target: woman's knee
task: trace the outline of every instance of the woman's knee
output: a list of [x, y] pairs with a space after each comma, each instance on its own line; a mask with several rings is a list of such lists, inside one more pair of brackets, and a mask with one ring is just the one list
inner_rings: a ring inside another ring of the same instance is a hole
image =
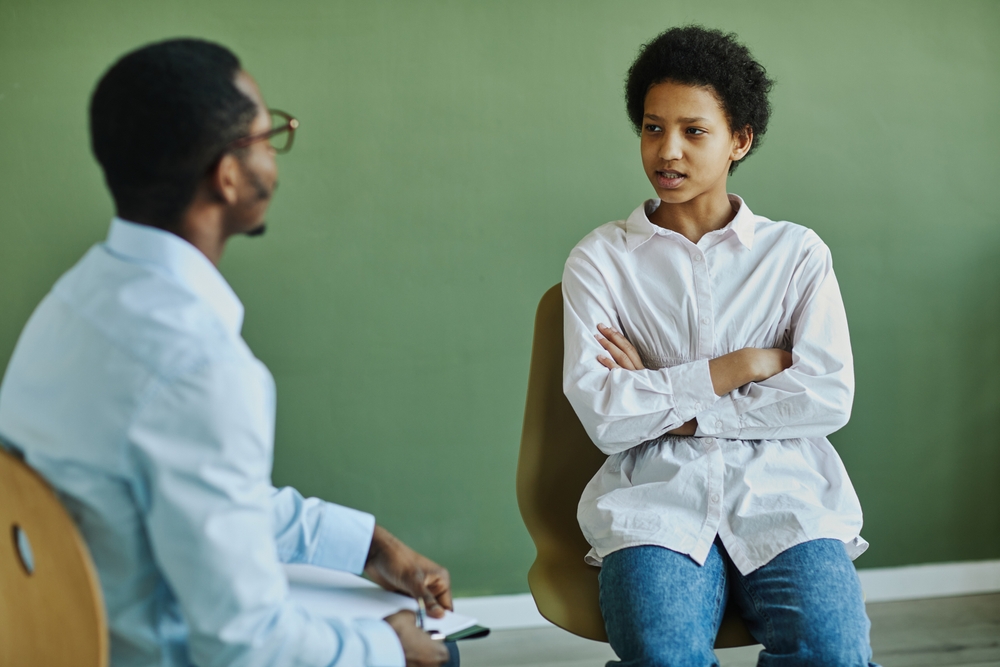
[[[870, 624], [862, 603], [852, 604], [844, 603], [802, 610], [797, 614], [776, 614], [772, 621], [781, 619], [789, 622], [774, 624], [775, 636], [767, 649], [784, 656], [773, 664], [800, 667], [869, 667], [872, 656], [870, 645]], [[762, 661], [761, 665], [770, 664]]]
[[805, 667], [870, 667], [872, 655], [867, 638], [845, 636], [838, 637], [819, 637], [807, 638], [800, 643], [800, 648], [792, 660], [780, 663]]
[[[817, 540], [790, 549], [756, 572], [740, 579], [735, 589], [750, 618], [748, 623], [766, 631], [767, 639], [761, 665], [791, 665], [868, 666], [871, 659], [869, 637], [870, 625], [856, 573], [841, 543], [831, 540]], [[774, 658], [764, 661], [765, 654]]]
[[624, 667], [669, 665], [673, 666], [714, 664], [713, 646], [716, 626], [726, 599], [727, 583], [725, 568], [716, 551], [701, 567], [684, 555], [659, 547], [642, 546], [625, 549], [606, 556], [600, 577], [600, 604], [610, 642]]

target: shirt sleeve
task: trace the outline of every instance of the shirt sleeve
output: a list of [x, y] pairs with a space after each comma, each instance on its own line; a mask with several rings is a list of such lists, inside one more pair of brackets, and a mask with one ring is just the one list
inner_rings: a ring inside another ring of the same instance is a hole
[[719, 399], [714, 392], [707, 359], [667, 368], [633, 371], [621, 369], [608, 370], [596, 358], [607, 353], [595, 337], [599, 323], [622, 329], [611, 292], [597, 268], [585, 259], [571, 255], [565, 267], [562, 285], [564, 304], [564, 392], [594, 443], [608, 455], [623, 451], [677, 428], [714, 404]]
[[337, 570], [360, 574], [363, 570], [371, 544], [376, 518], [371, 514], [314, 498], [305, 498], [293, 487], [270, 490], [274, 517], [275, 540], [281, 562], [309, 564]]
[[739, 439], [779, 439], [824, 437], [843, 427], [850, 419], [854, 390], [854, 373], [847, 319], [829, 249], [817, 239], [797, 269], [786, 304], [791, 313], [790, 333], [792, 364], [790, 368], [762, 382], [748, 384], [732, 392], [709, 409], [699, 414], [697, 435]]
[[288, 599], [288, 584], [280, 565], [279, 544], [290, 552], [298, 550], [289, 544], [306, 544], [298, 552], [303, 556], [352, 565], [356, 561], [360, 534], [349, 538], [355, 545], [342, 551], [331, 543], [337, 509], [325, 510], [318, 502], [298, 501], [291, 493], [275, 492], [270, 480], [273, 447], [274, 383], [261, 365], [238, 359], [207, 362], [177, 378], [161, 381], [153, 388], [129, 430], [131, 450], [144, 487], [137, 491], [153, 556], [178, 603], [188, 629], [188, 648], [191, 661], [201, 666], [262, 667], [266, 665], [401, 667], [404, 663], [403, 652], [391, 627], [377, 619], [349, 622], [319, 618]]

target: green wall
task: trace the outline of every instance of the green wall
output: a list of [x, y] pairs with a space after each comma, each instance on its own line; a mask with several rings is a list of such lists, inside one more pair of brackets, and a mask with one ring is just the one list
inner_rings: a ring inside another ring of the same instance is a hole
[[777, 79], [773, 124], [763, 147], [735, 176], [731, 185], [759, 213], [813, 226], [832, 248], [852, 327], [858, 372], [854, 420], [833, 438], [865, 504], [869, 549], [859, 567], [1000, 557], [1000, 226], [993, 194], [1000, 179], [1000, 2], [562, 2], [98, 1], [0, 0], [0, 360], [4, 365], [27, 317], [54, 280], [106, 232], [112, 204], [88, 148], [85, 111], [90, 90], [106, 67], [125, 51], [151, 40], [180, 35], [204, 36], [231, 46], [258, 80], [269, 104], [296, 114], [303, 123], [293, 151], [280, 159], [281, 183], [265, 238], [232, 242], [221, 268], [247, 306], [245, 338], [276, 376], [279, 394], [275, 480], [374, 513], [389, 529], [451, 568], [459, 595], [522, 592], [533, 549], [517, 513], [513, 482], [525, 392], [534, 304], [558, 280], [567, 251], [591, 228], [627, 215], [650, 192], [621, 102], [622, 77], [639, 44], [669, 25], [693, 22], [737, 31]]

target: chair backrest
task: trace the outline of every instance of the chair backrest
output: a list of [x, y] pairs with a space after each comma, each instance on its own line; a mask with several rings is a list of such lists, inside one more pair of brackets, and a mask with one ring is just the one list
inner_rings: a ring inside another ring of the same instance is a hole
[[99, 582], [87, 549], [74, 524], [50, 486], [34, 471], [0, 445], [0, 548], [0, 666], [106, 667], [108, 660], [108, 634]]
[[529, 587], [540, 613], [554, 624], [570, 632], [592, 640], [607, 641], [603, 619], [599, 609], [598, 568], [587, 565], [583, 560], [590, 548], [579, 527], [576, 516], [578, 502], [586, 485], [607, 457], [594, 446], [564, 394], [562, 389], [563, 329], [561, 284], [557, 284], [544, 294], [536, 312], [527, 397], [517, 471], [517, 499], [523, 520], [536, 547], [537, 556], [528, 573]]
[[[527, 396], [517, 472], [517, 499], [523, 520], [536, 547], [537, 556], [528, 573], [528, 584], [539, 612], [552, 623], [574, 634], [597, 641], [608, 641], [599, 605], [598, 568], [587, 565], [583, 560], [590, 548], [579, 527], [576, 516], [578, 502], [586, 485], [607, 458], [593, 444], [565, 396], [562, 387], [563, 345], [563, 306], [560, 283], [542, 295], [536, 314]], [[719, 648], [756, 644], [731, 603], [714, 644]]]

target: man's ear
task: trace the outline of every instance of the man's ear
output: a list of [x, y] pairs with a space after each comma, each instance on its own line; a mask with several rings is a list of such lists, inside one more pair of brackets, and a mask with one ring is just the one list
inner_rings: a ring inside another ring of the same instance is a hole
[[213, 194], [218, 201], [232, 206], [237, 202], [240, 184], [242, 179], [242, 173], [239, 161], [232, 153], [225, 153], [209, 175], [209, 185]]
[[743, 128], [733, 133], [733, 148], [730, 160], [734, 162], [741, 160], [750, 150], [752, 146], [754, 137], [752, 127], [748, 125]]

